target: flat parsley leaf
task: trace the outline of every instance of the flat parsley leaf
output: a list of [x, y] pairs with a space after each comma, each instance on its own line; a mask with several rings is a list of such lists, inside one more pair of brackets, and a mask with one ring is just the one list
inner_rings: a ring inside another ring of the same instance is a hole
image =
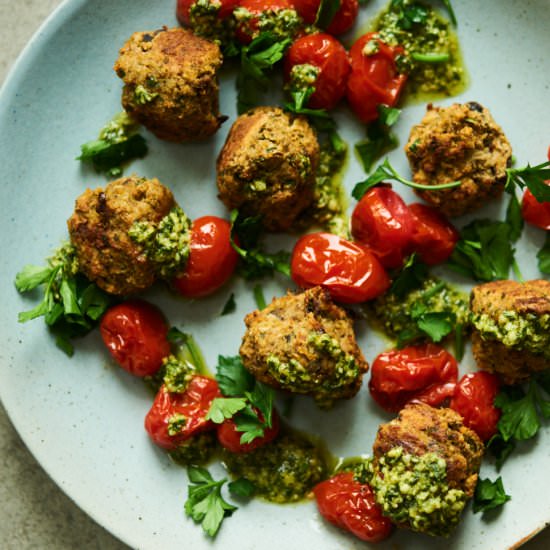
[[494, 509], [502, 505], [512, 498], [505, 493], [501, 477], [499, 476], [494, 482], [489, 479], [479, 479], [475, 491], [473, 502], [473, 513], [484, 512]]
[[237, 412], [243, 410], [247, 405], [247, 401], [245, 398], [233, 397], [228, 398], [214, 398], [211, 403], [209, 410], [206, 416], [206, 420], [211, 420], [217, 424], [221, 424], [226, 419], [232, 418]]
[[233, 397], [240, 397], [245, 395], [245, 392], [250, 391], [254, 385], [254, 377], [245, 369], [239, 356], [231, 357], [219, 356], [216, 371], [216, 377], [220, 390], [224, 396]]
[[262, 251], [259, 247], [259, 238], [262, 233], [261, 219], [259, 216], [251, 217], [244, 217], [236, 210], [231, 211], [231, 244], [240, 257], [240, 262], [238, 270], [239, 274], [248, 280], [257, 279], [273, 275], [276, 271], [290, 278], [290, 263], [289, 265], [290, 254], [285, 251], [281, 251], [274, 253], [267, 253]]
[[230, 492], [233, 496], [248, 498], [254, 495], [256, 488], [253, 482], [252, 482], [246, 478], [241, 478], [238, 479], [229, 483], [228, 488]]
[[329, 27], [333, 20], [335, 15], [340, 8], [341, 2], [340, 0], [321, 0], [317, 12], [315, 22], [315, 26], [321, 29], [325, 30]]
[[509, 193], [513, 193], [515, 186], [521, 189], [528, 188], [537, 200], [539, 202], [550, 202], [550, 186], [544, 182], [550, 179], [550, 160], [532, 167], [528, 164], [522, 168], [509, 168], [506, 170], [507, 178], [505, 188]]
[[232, 292], [225, 304], [220, 314], [222, 316], [227, 315], [234, 312], [236, 309], [236, 305], [235, 296]]
[[485, 220], [476, 220], [464, 227], [461, 233], [461, 237], [447, 263], [451, 269], [479, 281], [491, 281], [497, 279], [506, 279], [514, 262], [514, 250], [511, 243], [511, 227], [507, 222]]
[[224, 518], [229, 516], [238, 508], [224, 500], [221, 494], [221, 489], [223, 485], [227, 480], [225, 478], [219, 481], [215, 481], [207, 470], [192, 466], [188, 468], [188, 475], [191, 483], [188, 487], [188, 497], [184, 507], [186, 515], [192, 518], [196, 523], [200, 523], [205, 533], [211, 537], [216, 535]]
[[355, 148], [366, 174], [370, 172], [374, 163], [385, 153], [395, 148], [398, 144], [397, 136], [391, 130], [392, 126], [396, 123], [400, 116], [401, 110], [383, 105], [378, 105], [379, 116], [377, 120], [367, 125], [366, 130], [366, 138], [356, 143]]
[[428, 270], [427, 265], [422, 262], [417, 254], [415, 253], [408, 257], [403, 266], [392, 282], [392, 286], [390, 288], [390, 292], [401, 298], [410, 292], [420, 287], [428, 275]]

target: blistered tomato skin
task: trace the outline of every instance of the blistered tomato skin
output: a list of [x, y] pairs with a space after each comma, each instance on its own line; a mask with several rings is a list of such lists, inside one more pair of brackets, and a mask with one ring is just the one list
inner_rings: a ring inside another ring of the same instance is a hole
[[180, 444], [194, 435], [207, 431], [215, 429], [215, 424], [205, 418], [207, 414], [213, 399], [221, 396], [217, 382], [207, 377], [196, 375], [190, 381], [184, 393], [169, 392], [164, 385], [159, 389], [152, 406], [146, 416], [144, 424], [148, 435], [155, 444], [167, 450], [173, 450]]
[[291, 258], [291, 275], [296, 284], [304, 289], [319, 285], [328, 290], [334, 300], [343, 303], [360, 303], [374, 298], [384, 293], [390, 287], [390, 280], [385, 270], [375, 256], [366, 248], [359, 244], [353, 243], [336, 235], [321, 232], [305, 235], [298, 240], [293, 250]]
[[[358, 15], [359, 6], [357, 0], [341, 0], [339, 8], [326, 30], [327, 33], [334, 35], [339, 35], [351, 29]], [[293, 3], [298, 13], [303, 19], [305, 23], [314, 25], [321, 0], [294, 0]]]
[[370, 542], [380, 542], [389, 536], [393, 529], [391, 521], [382, 515], [381, 509], [376, 502], [374, 493], [369, 485], [359, 483], [353, 479], [353, 473], [345, 472], [336, 475], [331, 478], [316, 485], [313, 490], [320, 514], [329, 522], [341, 528], [350, 532], [362, 540]]
[[[545, 230], [550, 230], [550, 202], [545, 202], [539, 203], [528, 188], [524, 193], [521, 206], [522, 216], [525, 221], [530, 224]], [[550, 185], [550, 181], [545, 182]]]
[[411, 241], [411, 251], [418, 253], [422, 261], [428, 265], [436, 265], [442, 263], [448, 259], [452, 253], [456, 244], [460, 237], [458, 230], [438, 211], [434, 208], [424, 204], [418, 203], [411, 203], [409, 209], [413, 218], [413, 231]]
[[162, 364], [162, 360], [170, 354], [170, 345], [167, 339], [167, 335], [169, 328], [163, 315], [158, 308], [147, 302], [140, 300], [131, 300], [111, 307], [103, 316], [100, 323], [100, 333], [107, 348], [117, 363], [124, 369], [132, 374], [140, 377], [152, 375], [158, 371]]
[[372, 397], [383, 409], [389, 412], [398, 412], [408, 403], [412, 401], [419, 401], [435, 407], [442, 405], [454, 395], [455, 388], [458, 375], [458, 365], [454, 357], [443, 348], [431, 343], [427, 343], [388, 351], [381, 354], [372, 362], [369, 390]]
[[346, 97], [350, 106], [358, 118], [366, 124], [379, 118], [378, 105], [384, 105], [392, 107], [396, 104], [405, 85], [407, 78], [405, 74], [399, 73], [395, 61], [396, 57], [404, 52], [403, 48], [389, 46], [379, 39], [377, 33], [367, 33], [358, 39], [352, 46], [350, 50], [351, 70], [348, 80]]
[[278, 435], [280, 428], [280, 422], [278, 413], [273, 408], [271, 427], [264, 430], [264, 435], [255, 439], [248, 443], [241, 443], [240, 440], [243, 433], [237, 430], [237, 426], [233, 418], [225, 420], [222, 424], [218, 425], [217, 432], [218, 441], [226, 449], [233, 453], [248, 453], [270, 442]]
[[284, 65], [285, 79], [289, 82], [291, 70], [294, 66], [307, 64], [316, 67], [319, 71], [314, 84], [315, 91], [308, 100], [308, 107], [316, 109], [333, 109], [345, 94], [347, 78], [350, 70], [350, 65], [347, 53], [341, 43], [330, 35], [325, 33], [317, 33], [298, 38], [291, 46], [286, 53]]
[[237, 264], [238, 256], [230, 243], [231, 227], [228, 221], [214, 216], [205, 216], [195, 220], [192, 225], [191, 231], [190, 254], [185, 271], [173, 281], [174, 287], [184, 296], [194, 298], [206, 296], [218, 290], [232, 276]]
[[408, 207], [398, 194], [389, 187], [383, 186], [377, 186], [366, 192], [354, 209], [351, 220], [351, 232], [355, 240], [367, 246], [377, 257], [385, 268], [397, 268], [402, 265], [407, 251], [410, 246], [414, 228], [412, 215]]
[[[197, 4], [197, 0], [177, 0], [176, 11], [176, 16], [180, 24], [184, 26], [189, 26], [191, 22], [190, 19], [190, 11], [193, 5]], [[238, 0], [210, 0], [210, 3], [219, 5], [219, 10], [217, 14], [218, 18], [223, 20], [230, 16], [233, 10], [238, 5]]]
[[457, 385], [449, 406], [463, 417], [465, 425], [474, 431], [485, 442], [497, 433], [497, 425], [501, 415], [501, 410], [494, 406], [494, 400], [500, 389], [500, 383], [498, 377], [491, 373], [481, 371], [464, 375]]

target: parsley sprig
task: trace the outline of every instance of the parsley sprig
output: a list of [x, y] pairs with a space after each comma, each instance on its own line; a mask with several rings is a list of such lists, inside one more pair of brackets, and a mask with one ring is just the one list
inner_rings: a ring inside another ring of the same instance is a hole
[[188, 497], [184, 507], [186, 515], [192, 518], [196, 523], [200, 523], [205, 533], [211, 537], [215, 537], [220, 528], [224, 518], [233, 515], [231, 514], [239, 508], [231, 504], [224, 499], [221, 493], [222, 486], [227, 482], [226, 478], [216, 481], [207, 470], [199, 467], [190, 466], [187, 471], [190, 482], [188, 489]]
[[272, 420], [274, 396], [274, 390], [258, 381], [245, 369], [239, 356], [231, 357], [219, 356], [216, 377], [220, 390], [225, 397], [221, 398], [214, 398], [206, 418], [217, 424], [221, 424], [227, 419], [233, 418], [238, 431], [242, 433], [240, 440], [241, 444], [250, 443], [255, 439], [263, 436], [266, 428], [272, 427]]
[[508, 168], [506, 171], [506, 178], [505, 189], [511, 194], [516, 187], [522, 190], [528, 188], [537, 200], [539, 202], [550, 202], [550, 186], [544, 182], [550, 179], [550, 160], [538, 165], [532, 167], [528, 164], [522, 168]]
[[496, 463], [498, 470], [515, 447], [517, 441], [524, 441], [535, 437], [541, 426], [541, 419], [550, 419], [550, 401], [543, 393], [549, 394], [550, 388], [550, 375], [541, 372], [529, 381], [527, 392], [518, 386], [504, 387], [495, 399], [494, 405], [502, 410], [501, 417], [498, 423], [498, 432], [487, 444], [489, 449], [496, 458]]
[[257, 105], [259, 92], [266, 92], [269, 88], [271, 71], [283, 57], [286, 50], [290, 45], [292, 40], [288, 38], [280, 40], [273, 32], [263, 32], [248, 45], [241, 48], [241, 69], [237, 77], [237, 109], [240, 114]]
[[274, 253], [267, 253], [261, 250], [259, 242], [263, 230], [260, 216], [248, 217], [241, 215], [238, 210], [233, 210], [230, 215], [231, 227], [231, 244], [240, 257], [238, 271], [241, 276], [248, 280], [258, 279], [273, 275], [276, 271], [290, 278], [289, 252], [281, 251]]
[[391, 164], [387, 157], [366, 179], [356, 184], [352, 191], [352, 195], [356, 200], [360, 200], [369, 189], [381, 183], [386, 180], [392, 180], [397, 181], [407, 186], [418, 189], [429, 190], [434, 190], [451, 188], [459, 186], [462, 182], [458, 181], [435, 185], [429, 185], [419, 184], [413, 181], [407, 179], [400, 175]]
[[550, 233], [546, 234], [545, 242], [542, 248], [538, 251], [537, 256], [539, 270], [543, 273], [550, 274]]
[[60, 247], [44, 266], [27, 265], [15, 276], [15, 287], [21, 293], [26, 293], [43, 286], [43, 298], [37, 306], [30, 310], [19, 313], [18, 319], [21, 323], [43, 316], [46, 323], [56, 337], [56, 345], [69, 356], [74, 355], [74, 347], [71, 340], [76, 337], [83, 336], [97, 326], [99, 319], [115, 299], [96, 286], [79, 273], [74, 248], [68, 243]]
[[500, 476], [494, 481], [487, 479], [479, 479], [475, 490], [473, 502], [473, 512], [476, 513], [492, 510], [501, 506], [512, 498], [506, 494], [501, 477]]
[[364, 170], [368, 174], [375, 162], [385, 153], [399, 145], [397, 137], [391, 130], [398, 120], [402, 111], [396, 108], [378, 105], [379, 117], [373, 122], [367, 125], [366, 132], [366, 138], [356, 143], [355, 149], [358, 154]]

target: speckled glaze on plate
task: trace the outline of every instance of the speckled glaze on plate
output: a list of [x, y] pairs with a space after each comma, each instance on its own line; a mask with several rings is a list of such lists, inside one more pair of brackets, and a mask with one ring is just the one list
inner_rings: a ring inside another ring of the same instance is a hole
[[[153, 398], [142, 384], [111, 364], [96, 333], [78, 343], [76, 355], [70, 360], [57, 349], [41, 320], [22, 325], [17, 323], [17, 312], [34, 306], [33, 298], [19, 296], [12, 285], [15, 274], [25, 263], [39, 264], [66, 236], [66, 224], [76, 197], [87, 187], [102, 186], [106, 181], [74, 160], [82, 143], [94, 137], [103, 123], [120, 110], [120, 82], [111, 69], [119, 47], [133, 31], [176, 25], [173, 0], [149, 1], [68, 0], [56, 11], [26, 48], [0, 94], [0, 158], [3, 179], [0, 189], [1, 256], [0, 281], [4, 290], [0, 316], [0, 396], [13, 422], [29, 448], [56, 482], [85, 511], [130, 546], [143, 549], [270, 548], [303, 549], [365, 548], [369, 546], [322, 522], [313, 503], [279, 507], [261, 502], [246, 504], [226, 522], [213, 543], [183, 513], [187, 482], [186, 473], [149, 442], [141, 424]], [[550, 73], [549, 0], [463, 2], [455, 2], [464, 56], [472, 82], [465, 94], [438, 103], [475, 100], [487, 106], [510, 140], [519, 165], [543, 161], [550, 141]], [[401, 531], [376, 548], [436, 549], [440, 548], [499, 549], [516, 546], [550, 521], [550, 475], [547, 467], [550, 456], [550, 429], [544, 428], [536, 439], [520, 449], [501, 471], [507, 492], [514, 497], [499, 514], [483, 519], [466, 509], [461, 527], [445, 542]], [[225, 215], [223, 206], [215, 199], [214, 163], [235, 114], [233, 75], [228, 71], [222, 75], [221, 111], [231, 118], [209, 142], [187, 146], [162, 143], [147, 133], [150, 155], [128, 169], [146, 177], [155, 176], [170, 187], [191, 218], [206, 214]], [[235, 355], [244, 329], [242, 317], [255, 307], [249, 287], [240, 281], [205, 300], [190, 302], [173, 296], [160, 287], [147, 295], [165, 311], [171, 322], [193, 333], [213, 368], [218, 354]], [[363, 391], [352, 401], [339, 404], [332, 412], [320, 412], [306, 399], [298, 400], [290, 423], [322, 436], [336, 455], [356, 455], [370, 451], [378, 423], [387, 420]], [[519, 261], [525, 277], [538, 277], [534, 255], [544, 239], [542, 232], [527, 227], [519, 244]], [[359, 342], [369, 362], [387, 345], [358, 324]], [[410, 126], [422, 118], [424, 104], [405, 108], [398, 129], [403, 144]], [[361, 138], [362, 129], [342, 107], [337, 116], [349, 144]], [[363, 176], [352, 154], [345, 180], [348, 189]], [[218, 315], [231, 291], [237, 295], [237, 312], [223, 318]], [[266, 297], [283, 294], [286, 289], [284, 281], [273, 281], [265, 285]], [[408, 167], [401, 149], [391, 153], [392, 164], [404, 172]], [[363, 22], [374, 15], [384, 2], [372, 1], [362, 11]], [[495, 216], [502, 210], [502, 204], [494, 204], [475, 216]], [[490, 462], [483, 464], [482, 477], [497, 476]], [[462, 362], [463, 372], [474, 368], [469, 354]], [[217, 477], [224, 473], [219, 465], [210, 468]], [[413, 198], [407, 190], [399, 189], [408, 201]]]

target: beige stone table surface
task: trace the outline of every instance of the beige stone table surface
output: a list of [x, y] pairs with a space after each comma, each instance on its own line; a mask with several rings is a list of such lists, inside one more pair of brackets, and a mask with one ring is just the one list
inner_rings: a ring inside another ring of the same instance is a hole
[[[54, 484], [29, 452], [12, 426], [2, 406], [0, 407], [0, 550], [51, 550], [95, 549], [102, 550], [123, 550], [129, 548], [108, 533], [85, 514]], [[0, 84], [4, 80], [11, 66], [26, 43], [45, 18], [60, 4], [62, 0], [0, 0]], [[550, 530], [546, 530], [521, 548], [527, 550], [548, 550], [550, 546]]]

